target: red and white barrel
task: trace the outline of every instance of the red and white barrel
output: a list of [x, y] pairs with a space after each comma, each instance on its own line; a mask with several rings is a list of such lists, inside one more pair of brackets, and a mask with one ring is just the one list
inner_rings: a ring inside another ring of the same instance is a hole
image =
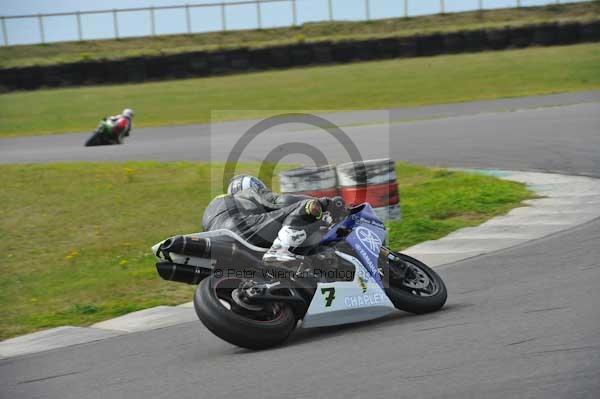
[[288, 194], [299, 194], [317, 197], [331, 197], [339, 195], [337, 185], [337, 175], [335, 166], [331, 165], [316, 167], [305, 167], [284, 171], [279, 174], [280, 180], [280, 192]]
[[389, 159], [378, 159], [358, 162], [341, 164], [337, 168], [337, 176], [340, 189], [340, 193], [348, 206], [357, 205], [366, 202], [370, 204], [374, 209], [379, 218], [383, 220], [399, 220], [401, 217], [401, 212], [399, 204], [399, 195], [396, 175], [395, 162]]

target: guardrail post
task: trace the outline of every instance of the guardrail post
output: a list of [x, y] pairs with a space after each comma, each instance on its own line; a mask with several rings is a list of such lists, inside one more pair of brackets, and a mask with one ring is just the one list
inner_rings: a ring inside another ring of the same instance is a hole
[[153, 6], [149, 8], [150, 15], [150, 19], [151, 35], [154, 36], [156, 35], [155, 26], [155, 13], [154, 6]]
[[262, 29], [262, 22], [261, 7], [260, 2], [261, 1], [257, 0], [256, 3], [257, 22], [258, 29]]
[[41, 43], [45, 43], [45, 36], [43, 20], [43, 16], [40, 14], [38, 14], [38, 19], [40, 35]]
[[444, 0], [440, 0], [440, 14], [445, 14], [445, 4]]
[[8, 46], [8, 41], [7, 30], [6, 26], [5, 17], [1, 16], [3, 17], [0, 17], [1, 21], [3, 37], [4, 46]]
[[185, 7], [186, 17], [186, 21], [187, 33], [190, 34], [192, 33], [191, 22], [191, 16], [189, 4], [186, 4]]
[[329, 20], [330, 22], [333, 21], [333, 9], [332, 0], [328, 0], [328, 8]]
[[225, 3], [221, 3], [221, 14], [222, 30], [224, 31], [228, 30], [227, 29], [226, 12]]
[[371, 18], [370, 13], [370, 2], [369, 0], [365, 0], [365, 13], [366, 19], [368, 22]]
[[404, 16], [405, 18], [408, 17], [408, 0], [404, 0]]
[[115, 38], [119, 38], [118, 19], [117, 14], [117, 10], [115, 9], [113, 9], [113, 18], [114, 32]]
[[78, 40], [81, 41], [83, 40], [82, 29], [81, 18], [81, 14], [79, 10], [76, 14], [77, 25], [78, 35]]
[[297, 13], [296, 4], [296, 0], [292, 0], [291, 2], [292, 8], [292, 14], [293, 26], [297, 26]]

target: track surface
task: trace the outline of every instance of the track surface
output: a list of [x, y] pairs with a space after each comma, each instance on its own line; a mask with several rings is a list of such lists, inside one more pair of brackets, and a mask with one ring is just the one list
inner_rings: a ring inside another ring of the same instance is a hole
[[[382, 320], [337, 328], [297, 331], [287, 345], [270, 351], [252, 352], [234, 348], [208, 333], [199, 322], [121, 337], [0, 362], [0, 398], [152, 398], [243, 397], [247, 398], [316, 397], [339, 398], [362, 397], [486, 397], [593, 398], [600, 390], [600, 221], [596, 220], [570, 231], [503, 251], [446, 266], [439, 269], [449, 288], [449, 301], [443, 311], [418, 317], [399, 312]], [[448, 118], [397, 124], [403, 145], [391, 148], [396, 157], [431, 164], [549, 170], [600, 176], [600, 107], [588, 99], [586, 104], [494, 114], [485, 103]], [[28, 153], [22, 151], [22, 143], [70, 142], [75, 136], [11, 140], [12, 151], [3, 150], [8, 141], [0, 141], [1, 159], [17, 151], [29, 161], [59, 160], [49, 147]], [[148, 157], [147, 148], [154, 148], [151, 137], [162, 137], [161, 130], [139, 134], [140, 148], [134, 141], [102, 156], [120, 159]], [[377, 126], [356, 126], [347, 129], [352, 138], [360, 136], [351, 129], [368, 129], [370, 136], [358, 145], [367, 157], [387, 155], [374, 150], [382, 136]], [[188, 145], [200, 145], [197, 128], [178, 128]], [[237, 124], [220, 125], [224, 132], [215, 142], [227, 142], [227, 128]], [[282, 132], [282, 139], [298, 136], [298, 132]], [[179, 147], [181, 159], [193, 153]], [[474, 110], [486, 110], [485, 114], [469, 115]], [[78, 158], [67, 151], [62, 159]]]

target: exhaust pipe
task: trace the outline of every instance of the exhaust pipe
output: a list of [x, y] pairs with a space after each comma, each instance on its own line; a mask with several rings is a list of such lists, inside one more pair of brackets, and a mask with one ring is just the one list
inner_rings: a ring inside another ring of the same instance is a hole
[[176, 264], [166, 261], [156, 263], [157, 272], [163, 280], [179, 282], [190, 284], [198, 284], [201, 280], [210, 275], [211, 271], [212, 270], [197, 266]]
[[165, 241], [161, 246], [160, 250], [165, 253], [169, 253], [170, 252], [183, 255], [205, 258], [210, 258], [210, 250], [211, 246], [210, 239], [206, 238], [200, 238], [185, 236], [176, 236]]

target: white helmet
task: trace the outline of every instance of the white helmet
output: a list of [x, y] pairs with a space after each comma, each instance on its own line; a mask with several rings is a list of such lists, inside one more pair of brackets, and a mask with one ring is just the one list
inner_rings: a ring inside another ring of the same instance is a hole
[[123, 110], [122, 115], [122, 116], [132, 119], [134, 115], [134, 113], [132, 109], [127, 108]]
[[232, 195], [240, 191], [252, 188], [260, 192], [268, 190], [265, 184], [257, 178], [253, 176], [247, 175], [239, 175], [232, 178], [228, 187], [227, 192], [228, 194]]

